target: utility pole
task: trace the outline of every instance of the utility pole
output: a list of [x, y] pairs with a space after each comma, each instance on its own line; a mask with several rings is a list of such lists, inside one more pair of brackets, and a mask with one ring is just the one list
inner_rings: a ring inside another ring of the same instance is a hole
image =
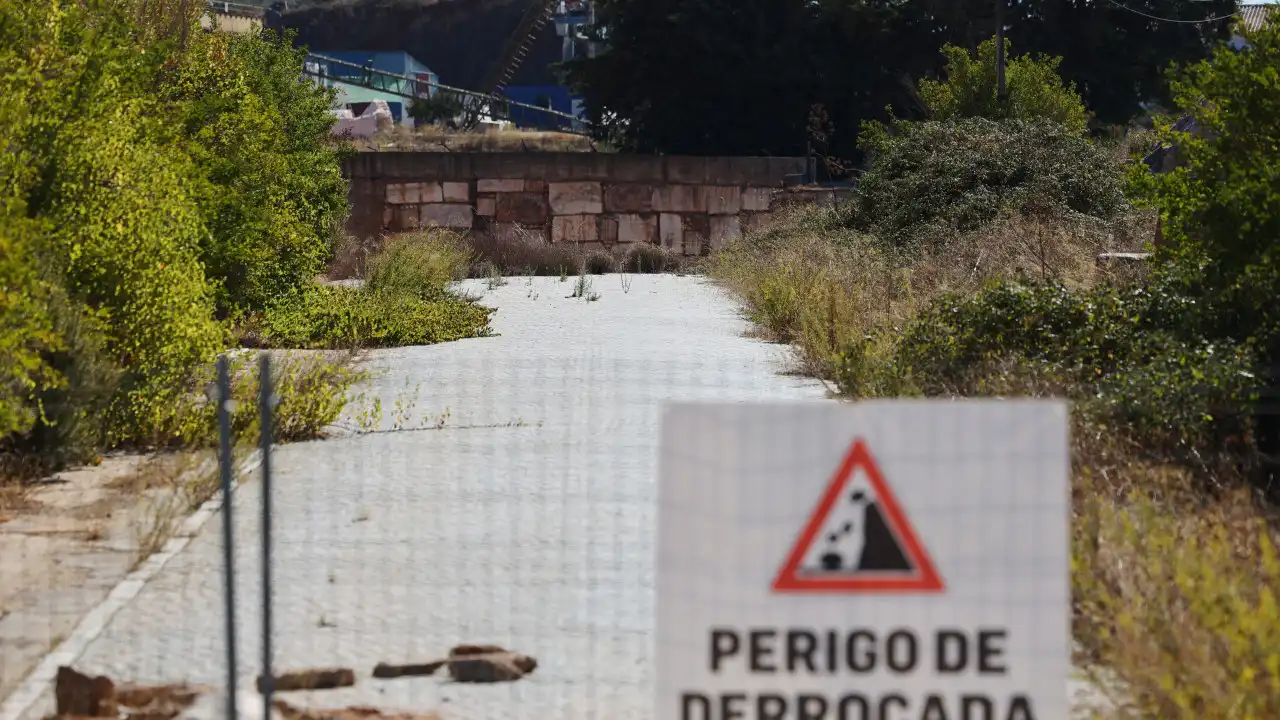
[[997, 102], [1002, 109], [1006, 98], [1006, 84], [1005, 69], [1006, 63], [1004, 29], [1004, 6], [1005, 0], [995, 0], [996, 40], [996, 68]]

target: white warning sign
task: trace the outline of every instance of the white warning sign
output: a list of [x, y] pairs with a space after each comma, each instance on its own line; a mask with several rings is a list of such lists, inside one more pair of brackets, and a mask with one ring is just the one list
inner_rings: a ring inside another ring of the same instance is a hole
[[671, 405], [663, 416], [659, 514], [657, 712], [659, 720], [1057, 720], [1068, 716], [1069, 619], [1067, 410], [1064, 403], [1044, 401], [899, 401], [858, 404]]

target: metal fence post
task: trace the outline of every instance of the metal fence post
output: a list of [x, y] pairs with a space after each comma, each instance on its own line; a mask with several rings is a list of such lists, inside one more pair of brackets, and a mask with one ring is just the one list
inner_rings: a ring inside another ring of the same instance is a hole
[[229, 720], [237, 720], [236, 697], [236, 681], [237, 677], [234, 584], [233, 522], [232, 517], [233, 465], [230, 416], [232, 399], [228, 356], [220, 355], [217, 364], [217, 411], [219, 435], [219, 465], [223, 504], [222, 511], [223, 522], [224, 570], [226, 623], [227, 699], [226, 709]]
[[271, 450], [273, 439], [274, 411], [275, 401], [269, 355], [265, 352], [260, 356], [259, 383], [260, 436], [262, 481], [261, 492], [261, 515], [262, 611], [262, 670], [263, 684], [261, 689], [264, 705], [263, 716], [264, 720], [272, 717], [272, 703], [274, 688], [274, 678], [272, 666], [271, 539]]

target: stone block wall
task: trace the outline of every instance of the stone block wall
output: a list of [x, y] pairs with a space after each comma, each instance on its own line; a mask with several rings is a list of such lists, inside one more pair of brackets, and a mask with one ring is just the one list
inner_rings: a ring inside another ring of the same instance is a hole
[[361, 239], [432, 226], [476, 232], [501, 232], [519, 229], [554, 243], [573, 243], [585, 250], [606, 249], [623, 244], [648, 242], [688, 255], [701, 255], [721, 246], [769, 213], [781, 196], [784, 179], [793, 180], [805, 171], [804, 158], [718, 158], [572, 153], [499, 153], [363, 152], [348, 159], [344, 170], [351, 182], [352, 211], [347, 230]]

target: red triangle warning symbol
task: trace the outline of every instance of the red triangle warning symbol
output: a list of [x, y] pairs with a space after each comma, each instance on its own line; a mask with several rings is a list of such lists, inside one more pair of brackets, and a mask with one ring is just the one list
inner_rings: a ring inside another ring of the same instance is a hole
[[773, 591], [781, 593], [938, 593], [944, 590], [943, 582], [863, 440], [857, 438], [843, 460], [773, 583]]

